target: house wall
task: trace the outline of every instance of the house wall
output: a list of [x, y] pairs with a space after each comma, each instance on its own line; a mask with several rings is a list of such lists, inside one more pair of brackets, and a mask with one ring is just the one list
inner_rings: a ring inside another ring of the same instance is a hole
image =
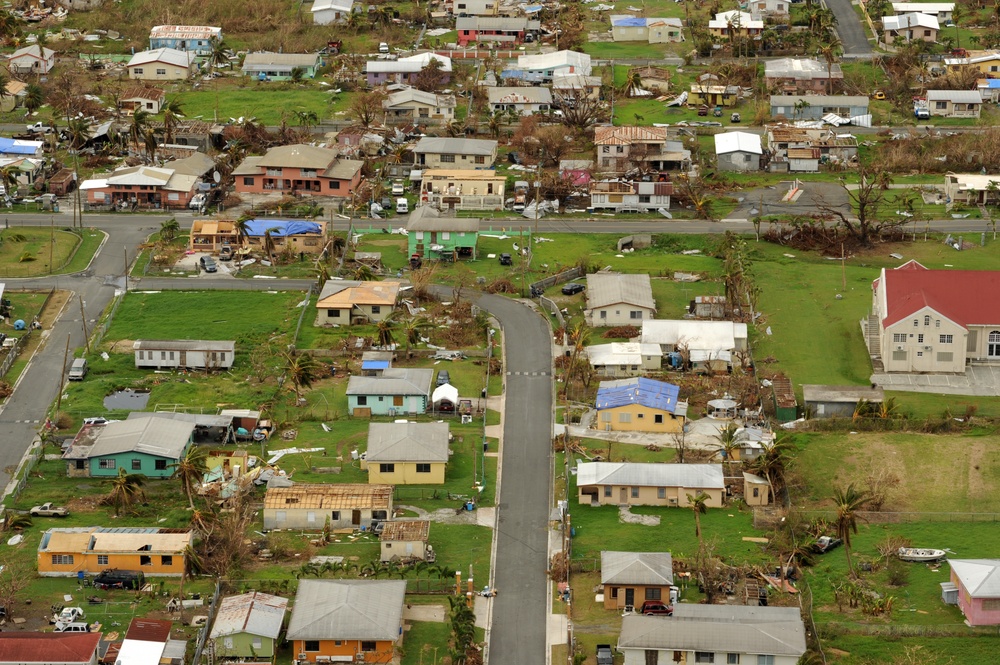
[[644, 26], [612, 26], [611, 32], [612, 32], [613, 41], [648, 41], [648, 29]]
[[956, 117], [960, 118], [967, 117], [980, 117], [982, 103], [954, 103], [949, 100], [938, 102], [929, 102], [927, 107], [931, 116], [950, 117]]
[[130, 204], [134, 204], [141, 208], [175, 208], [186, 209], [195, 192], [193, 187], [189, 192], [170, 191], [154, 186], [132, 186], [132, 189], [125, 189], [125, 186], [117, 185], [110, 185], [104, 188], [87, 190], [86, 195], [88, 204], [100, 206], [108, 205], [124, 201]]
[[215, 644], [215, 658], [226, 660], [240, 658], [251, 660], [271, 659], [274, 655], [274, 642], [273, 638], [252, 635], [245, 633], [240, 633], [229, 636], [221, 637], [214, 640]]
[[958, 589], [958, 605], [970, 625], [976, 626], [989, 625], [1000, 625], [1000, 599], [980, 598], [972, 598], [969, 592], [962, 584], [956, 573], [952, 569], [951, 573], [951, 581]]
[[445, 249], [439, 254], [451, 253], [462, 247], [472, 247], [474, 253], [478, 238], [478, 233], [430, 231], [416, 231], [408, 234], [408, 247], [409, 255], [418, 254], [432, 254], [428, 248], [433, 244], [441, 244]]
[[47, 73], [54, 67], [55, 61], [55, 56], [45, 59], [41, 59], [30, 56], [19, 56], [21, 57], [9, 60], [9, 65], [11, 70], [19, 73], [28, 73], [43, 74]]
[[[960, 373], [965, 371], [967, 340], [965, 330], [930, 308], [923, 308], [918, 312], [882, 330], [881, 335], [881, 354], [885, 372], [937, 372]], [[952, 343], [941, 343], [941, 335], [952, 335]], [[896, 341], [898, 335], [904, 336], [903, 341]], [[977, 335], [976, 346], [983, 335]]]
[[454, 107], [448, 106], [439, 106], [416, 102], [409, 102], [386, 109], [388, 122], [397, 121], [411, 122], [416, 121], [431, 121], [448, 122], [454, 118]]
[[588, 316], [592, 318], [593, 325], [603, 327], [630, 325], [641, 326], [641, 321], [655, 318], [655, 312], [648, 308], [626, 303], [621, 303], [587, 310]]
[[[293, 640], [293, 657], [302, 662], [316, 663], [317, 656], [326, 656], [340, 660], [353, 660], [357, 662], [356, 655], [364, 653], [364, 663], [388, 663], [392, 662], [393, 649], [394, 643], [389, 641], [375, 641], [374, 651], [362, 652], [362, 642], [358, 640], [329, 640], [319, 640], [319, 651], [313, 652], [305, 652], [305, 640]], [[305, 659], [298, 659], [299, 654], [305, 654]]]
[[423, 170], [436, 169], [491, 169], [496, 159], [496, 148], [491, 155], [471, 155], [427, 153], [415, 153], [416, 165]]
[[739, 151], [736, 152], [717, 155], [717, 164], [719, 169], [723, 171], [750, 171], [759, 170], [760, 166], [760, 155]]
[[[627, 589], [633, 590], [634, 596], [632, 606], [638, 608], [646, 600], [660, 600], [669, 606], [670, 596], [669, 585], [614, 585], [604, 584], [604, 608], [612, 610], [623, 609], [626, 605]], [[659, 596], [646, 598], [647, 589], [651, 591], [659, 590]]]
[[467, 15], [494, 15], [496, 3], [500, 0], [455, 0], [454, 4], [453, 13], [456, 15], [466, 14]]
[[744, 481], [744, 501], [749, 506], [767, 506], [770, 502], [770, 489], [767, 484], [752, 483]]
[[[357, 408], [371, 409], [371, 415], [380, 416], [414, 413], [420, 414], [425, 413], [428, 399], [426, 395], [410, 395], [396, 396], [374, 395], [365, 396], [355, 395], [348, 395], [348, 402], [349, 412], [352, 416]], [[367, 397], [364, 404], [360, 403], [362, 397]]]
[[[265, 74], [268, 80], [275, 81], [287, 81], [292, 79], [291, 75], [295, 67], [282, 66], [261, 64], [246, 68], [242, 72], [244, 76], [249, 76], [257, 79], [261, 73]], [[303, 78], [311, 79], [315, 78], [317, 66], [312, 65], [308, 66], [302, 66]]]
[[[676, 652], [672, 649], [657, 649], [655, 665], [695, 664], [696, 660], [695, 651], [680, 651]], [[655, 664], [646, 658], [646, 653], [645, 649], [625, 648], [621, 650], [624, 655], [624, 665], [653, 665]], [[799, 659], [791, 656], [774, 656], [773, 665], [796, 665]], [[753, 665], [757, 662], [757, 654], [739, 653], [739, 663]], [[728, 654], [724, 652], [715, 652], [711, 661], [707, 660], [698, 662], [712, 662], [716, 664], [722, 664], [727, 663]], [[675, 660], [675, 653], [680, 656], [680, 660]]]
[[[589, 506], [595, 496], [600, 505], [618, 505], [675, 506], [687, 506], [687, 494], [695, 496], [700, 492], [706, 493], [709, 497], [706, 503], [706, 507], [723, 507], [723, 489], [696, 489], [677, 487], [665, 487], [662, 499], [658, 487], [638, 487], [638, 497], [632, 496], [632, 487], [615, 485], [606, 486], [600, 485], [578, 487], [579, 503]], [[589, 493], [584, 492], [589, 489]]]
[[194, 65], [188, 68], [180, 67], [175, 65], [159, 62], [152, 62], [141, 65], [128, 67], [130, 79], [139, 80], [184, 80], [189, 78], [194, 68]]
[[136, 368], [186, 368], [203, 369], [207, 368], [216, 369], [229, 369], [233, 364], [235, 353], [227, 351], [208, 352], [199, 350], [183, 351], [135, 350], [134, 355]]
[[[368, 461], [367, 465], [369, 475], [368, 484], [388, 484], [392, 485], [407, 484], [444, 484], [446, 464], [442, 462], [431, 463], [429, 472], [423, 473], [417, 471], [417, 462], [390, 462]], [[382, 464], [393, 464], [393, 471], [381, 471]]]
[[688, 105], [701, 105], [731, 107], [737, 104], [739, 100], [738, 94], [732, 93], [724, 93], [712, 92], [706, 89], [701, 89], [696, 85], [692, 85], [689, 92]]
[[194, 53], [198, 55], [206, 56], [211, 54], [214, 44], [214, 40], [210, 39], [191, 39], [169, 38], [150, 38], [150, 50], [155, 50], [161, 48], [167, 48]]
[[660, 43], [675, 43], [684, 41], [681, 28], [675, 26], [663, 25], [652, 25], [647, 27], [647, 40], [649, 44]]
[[254, 194], [289, 193], [295, 195], [316, 195], [338, 197], [346, 197], [361, 184], [361, 169], [349, 179], [324, 178], [321, 170], [290, 168], [281, 169], [271, 169], [252, 175], [235, 176], [235, 188], [239, 194]]
[[372, 324], [390, 317], [395, 307], [383, 305], [378, 306], [372, 305], [356, 305], [352, 308], [327, 308], [319, 307], [315, 324], [316, 326], [331, 325], [351, 325], [355, 317], [364, 317]]
[[317, 25], [327, 25], [344, 22], [347, 18], [348, 12], [332, 9], [326, 9], [324, 10], [316, 11], [312, 12], [313, 19], [313, 23]]
[[[49, 577], [76, 577], [78, 572], [82, 571], [88, 574], [96, 574], [108, 568], [141, 571], [148, 577], [180, 577], [184, 570], [184, 555], [179, 552], [110, 552], [94, 553], [46, 551], [38, 553], [38, 567], [39, 575]], [[72, 563], [53, 563], [53, 555], [66, 555], [74, 557]], [[98, 556], [108, 556], [108, 563], [99, 563]], [[150, 563], [145, 565], [141, 559], [149, 556]], [[169, 562], [164, 562], [163, 556], [170, 557]]]
[[412, 558], [424, 561], [426, 553], [426, 543], [416, 540], [414, 541], [384, 541], [380, 543], [380, 560], [384, 562], [390, 561], [395, 557], [402, 559], [408, 559]]
[[[87, 462], [89, 469], [89, 476], [96, 478], [106, 478], [117, 477], [119, 469], [125, 469], [126, 473], [140, 473], [150, 478], [170, 478], [174, 473], [174, 469], [170, 465], [176, 463], [177, 459], [159, 456], [155, 456], [139, 452], [124, 452], [115, 454], [89, 458]], [[114, 460], [114, 468], [100, 468], [103, 460]], [[180, 458], [184, 455], [191, 444], [190, 440]], [[164, 468], [157, 468], [157, 462]], [[132, 464], [138, 462], [138, 468]]]
[[[386, 510], [363, 508], [357, 510], [349, 509], [334, 510], [294, 508], [290, 505], [282, 509], [265, 508], [263, 512], [263, 526], [264, 530], [281, 529], [291, 529], [313, 531], [319, 531], [323, 530], [329, 516], [331, 529], [343, 529], [369, 527], [373, 519], [386, 519], [391, 512], [391, 506]], [[380, 517], [374, 517], [372, 513], [380, 513]]]
[[[666, 411], [643, 406], [639, 404], [631, 404], [623, 406], [599, 410], [598, 415], [598, 426], [601, 430], [610, 431], [631, 431], [657, 433], [667, 433], [680, 432], [685, 420], [683, 417], [677, 417]], [[661, 418], [662, 422], [656, 423], [657, 415]]]

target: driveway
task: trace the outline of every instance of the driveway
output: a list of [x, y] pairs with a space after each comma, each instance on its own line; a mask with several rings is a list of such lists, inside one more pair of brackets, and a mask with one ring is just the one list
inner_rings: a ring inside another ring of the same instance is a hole
[[868, 39], [868, 31], [862, 20], [855, 11], [851, 0], [825, 0], [825, 4], [833, 13], [837, 20], [836, 31], [843, 45], [843, 49], [845, 57], [871, 57], [873, 52]]
[[1000, 396], [1000, 366], [970, 366], [964, 374], [936, 374], [884, 373], [871, 375], [871, 382], [887, 390], [955, 395], [984, 396]]

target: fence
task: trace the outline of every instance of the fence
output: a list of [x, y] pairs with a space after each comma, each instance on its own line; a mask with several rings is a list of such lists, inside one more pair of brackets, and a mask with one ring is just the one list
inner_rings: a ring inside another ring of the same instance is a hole
[[22, 336], [17, 339], [14, 345], [10, 349], [7, 355], [0, 364], [0, 378], [4, 377], [18, 357], [23, 349], [30, 340], [32, 334], [32, 330], [26, 330]]
[[215, 589], [207, 613], [208, 618], [204, 625], [199, 629], [196, 646], [192, 663], [197, 664], [201, 662], [201, 658], [209, 632], [213, 624], [218, 602], [221, 592], [221, 586], [219, 582], [216, 582]]
[[111, 304], [106, 317], [102, 323], [95, 327], [92, 333], [91, 345], [95, 347], [99, 346], [112, 323], [117, 310], [124, 298], [127, 292], [123, 292], [115, 297]]
[[583, 267], [578, 266], [556, 274], [546, 277], [530, 285], [532, 289], [536, 289], [543, 290], [554, 285], [564, 283], [580, 277], [584, 275], [585, 271]]
[[6, 495], [3, 499], [6, 501], [6, 496], [9, 496], [12, 502], [16, 502], [19, 498], [26, 485], [31, 472], [37, 464], [41, 458], [43, 449], [39, 442], [36, 441], [28, 456], [13, 475], [14, 480], [8, 486]]

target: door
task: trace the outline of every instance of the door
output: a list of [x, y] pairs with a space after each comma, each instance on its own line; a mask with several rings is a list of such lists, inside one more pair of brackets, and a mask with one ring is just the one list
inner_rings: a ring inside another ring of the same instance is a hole
[[185, 350], [181, 350], [179, 353], [179, 367], [187, 367], [187, 359]]
[[397, 396], [393, 396], [393, 406], [396, 407], [402, 407], [404, 402], [403, 401], [404, 399], [402, 395], [395, 395]]
[[361, 510], [352, 510], [352, 525], [357, 526], [361, 525]]
[[620, 487], [620, 497], [619, 504], [628, 504], [628, 488], [624, 487]]
[[635, 603], [634, 597], [635, 595], [635, 588], [625, 588], [625, 605], [628, 607], [634, 607]]

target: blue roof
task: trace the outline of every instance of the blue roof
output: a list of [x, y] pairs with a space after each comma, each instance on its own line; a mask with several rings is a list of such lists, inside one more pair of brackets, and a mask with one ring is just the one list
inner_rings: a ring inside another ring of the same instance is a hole
[[9, 154], [13, 154], [34, 155], [37, 150], [37, 146], [27, 145], [16, 145], [17, 142], [13, 139], [4, 137], [0, 137], [0, 153]]
[[283, 237], [304, 234], [322, 234], [322, 225], [315, 222], [272, 219], [254, 219], [246, 222], [248, 236], [261, 237], [270, 229], [272, 237]]
[[674, 413], [677, 406], [679, 395], [679, 386], [642, 377], [638, 378], [605, 382], [601, 383], [597, 393], [596, 406], [598, 410], [618, 407], [633, 404], [637, 404]]
[[993, 89], [1000, 88], [1000, 79], [987, 79], [986, 84], [988, 85], [984, 86], [988, 89]]
[[639, 17], [630, 17], [626, 18], [618, 19], [613, 22], [613, 26], [630, 27], [645, 27], [647, 19]]
[[388, 360], [366, 360], [362, 362], [362, 370], [371, 370], [388, 369], [390, 365]]

